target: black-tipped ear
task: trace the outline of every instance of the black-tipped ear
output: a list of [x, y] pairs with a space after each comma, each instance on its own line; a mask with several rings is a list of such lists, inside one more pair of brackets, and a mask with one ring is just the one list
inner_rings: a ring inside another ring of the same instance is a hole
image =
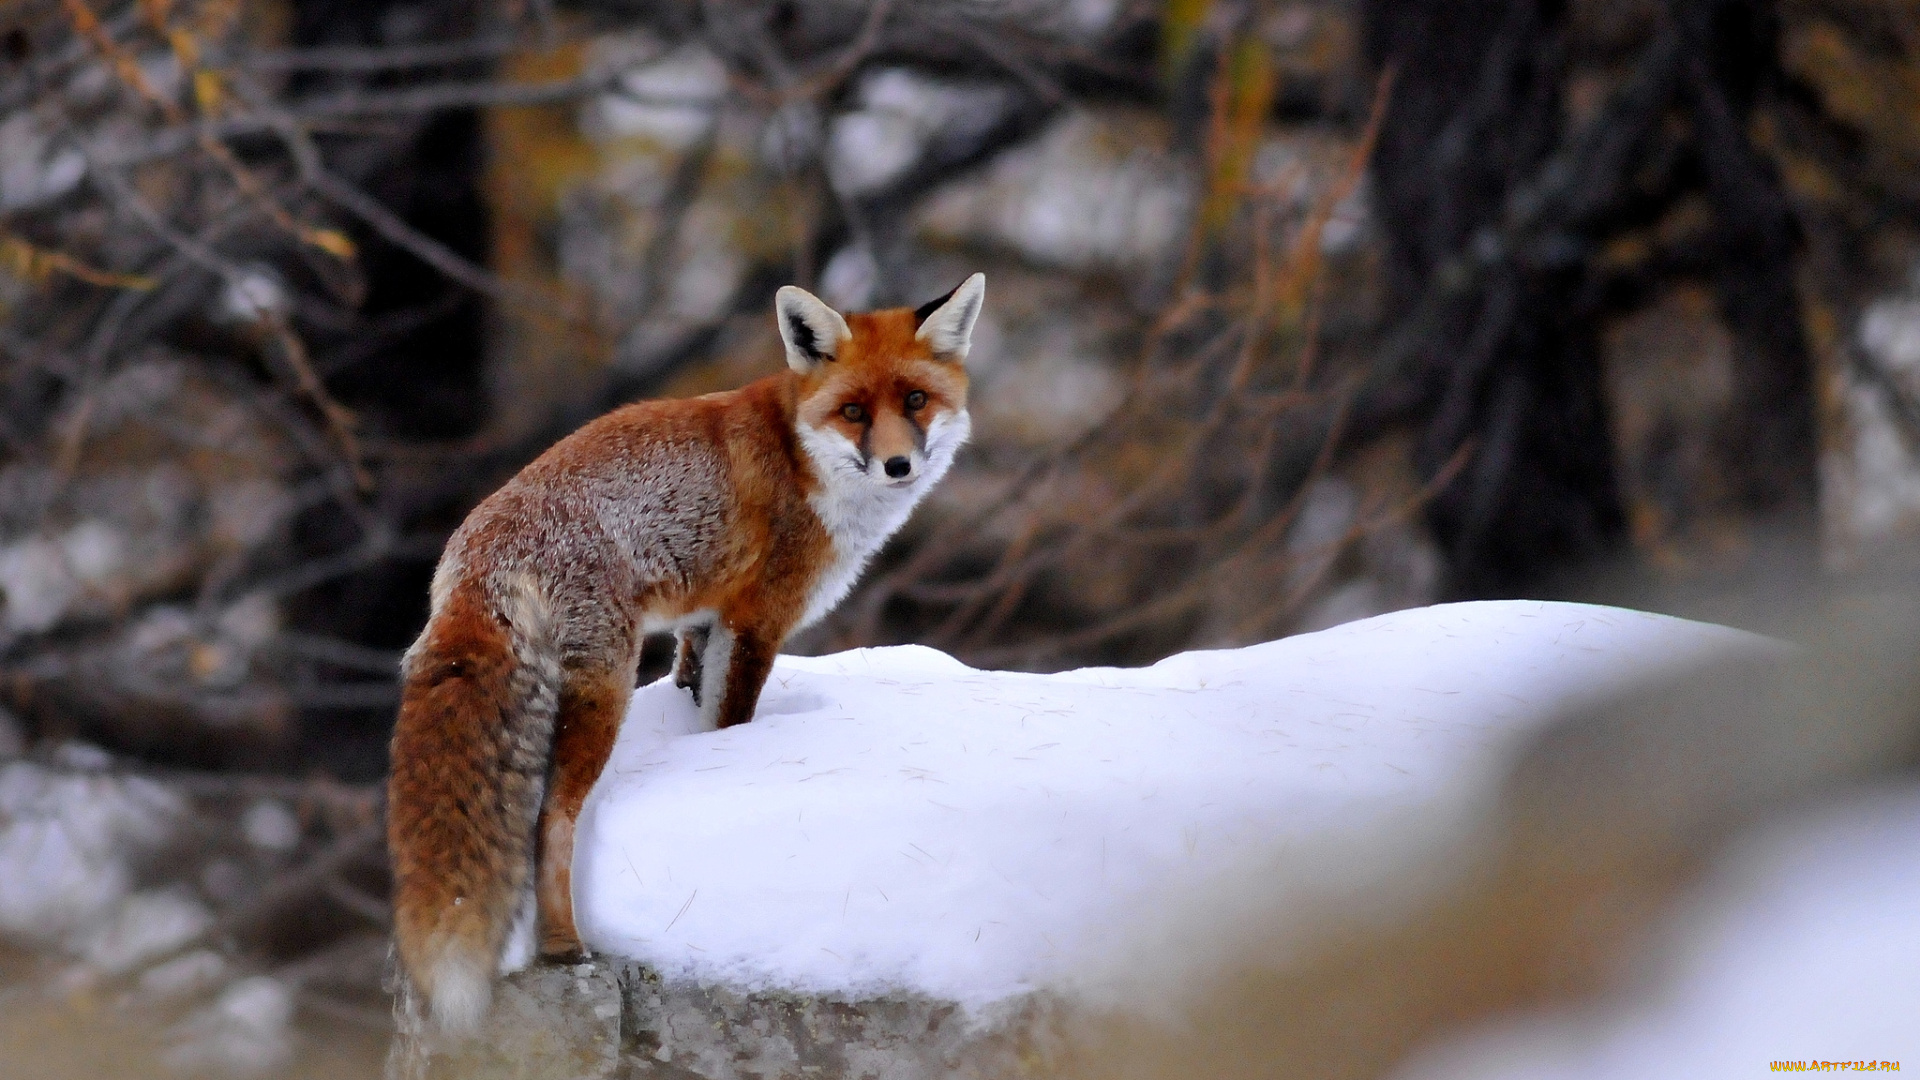
[[789, 365], [792, 369], [803, 374], [812, 370], [820, 363], [834, 359], [841, 344], [851, 337], [850, 331], [840, 315], [813, 295], [795, 286], [784, 286], [776, 292], [776, 314]]
[[960, 286], [956, 286], [947, 293], [927, 302], [916, 308], [913, 314], [916, 327], [921, 326], [931, 314], [948, 302], [959, 290]]
[[964, 360], [970, 348], [970, 337], [984, 301], [984, 274], [976, 272], [946, 296], [922, 306], [914, 312], [919, 325], [916, 337], [927, 343], [936, 356], [954, 360]]

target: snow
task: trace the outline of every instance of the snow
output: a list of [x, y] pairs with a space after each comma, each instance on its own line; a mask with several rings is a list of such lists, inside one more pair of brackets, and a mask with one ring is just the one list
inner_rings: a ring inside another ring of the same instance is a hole
[[727, 67], [712, 51], [693, 43], [665, 53], [649, 34], [609, 35], [593, 43], [590, 69], [623, 71], [615, 88], [586, 104], [580, 124], [590, 138], [609, 140], [634, 138], [648, 140], [672, 152], [685, 151], [705, 137], [713, 125], [719, 101], [727, 89]]
[[262, 799], [250, 806], [242, 816], [241, 825], [243, 834], [251, 845], [273, 853], [284, 854], [296, 848], [301, 840], [302, 828], [297, 814], [278, 800]]
[[932, 78], [904, 68], [887, 68], [865, 75], [852, 96], [857, 107], [834, 118], [829, 129], [829, 174], [837, 191], [850, 197], [877, 194], [910, 170], [936, 139], [966, 147], [981, 138], [1013, 108], [1018, 98], [994, 84]]
[[289, 1060], [292, 1048], [286, 1033], [295, 1007], [294, 992], [287, 984], [268, 976], [251, 976], [232, 983], [213, 1004], [193, 1013], [170, 1032], [174, 1044], [161, 1054], [164, 1062], [178, 1072], [193, 1075], [225, 1073], [244, 1076], [276, 1074]]
[[1182, 654], [1145, 669], [1089, 669], [1052, 675], [975, 671], [932, 649], [908, 646], [779, 660], [751, 725], [701, 733], [693, 703], [666, 680], [638, 689], [611, 759], [582, 816], [574, 873], [577, 918], [590, 948], [647, 962], [668, 976], [750, 990], [772, 989], [852, 997], [906, 990], [981, 1010], [1037, 990], [1083, 987], [1120, 962], [1124, 943], [1181, 894], [1259, 867], [1283, 865], [1299, 878], [1273, 887], [1322, 898], [1359, 894], [1390, 867], [1442, 865], [1487, 810], [1509, 746], [1558, 708], [1720, 652], [1776, 646], [1727, 628], [1611, 608], [1539, 602], [1483, 602], [1404, 611], [1245, 649]]
[[1426, 1052], [1399, 1072], [1400, 1080], [1574, 1080], [1622, 1080], [1649, 1076], [1748, 1077], [1764, 1073], [1773, 1060], [1916, 1061], [1920, 1056], [1920, 922], [1913, 899], [1920, 894], [1920, 786], [1862, 795], [1838, 806], [1802, 813], [1742, 841], [1667, 926], [1649, 955], [1655, 969], [1632, 993], [1585, 1010], [1554, 1012], [1511, 1020]]
[[[1920, 528], [1920, 464], [1888, 387], [1854, 366], [1842, 376], [1842, 404], [1846, 414], [1845, 438], [1823, 457], [1823, 489], [1836, 521], [1853, 542], [1871, 544]], [[1920, 272], [1911, 271], [1905, 287], [1868, 303], [1860, 318], [1856, 338], [1859, 350], [1899, 392], [1910, 395], [1920, 391]]]
[[185, 944], [213, 925], [213, 915], [201, 902], [179, 889], [159, 889], [132, 894], [121, 904], [116, 916], [80, 944], [81, 957], [95, 968], [106, 973], [119, 974], [131, 971], [143, 962]]
[[1124, 111], [1074, 111], [1068, 111], [1031, 142], [999, 156], [982, 172], [958, 180], [932, 195], [920, 210], [919, 226], [938, 241], [1006, 246], [1034, 264], [1084, 271], [1150, 266], [1183, 238], [1194, 195], [1189, 177], [1161, 150], [1165, 133], [1143, 115]]
[[92, 932], [118, 934], [111, 921], [132, 888], [133, 861], [166, 842], [185, 806], [176, 794], [151, 781], [101, 772], [107, 757], [95, 748], [70, 743], [59, 751], [54, 767], [23, 761], [0, 762], [0, 938], [27, 945], [65, 942], [86, 948], [85, 936]]

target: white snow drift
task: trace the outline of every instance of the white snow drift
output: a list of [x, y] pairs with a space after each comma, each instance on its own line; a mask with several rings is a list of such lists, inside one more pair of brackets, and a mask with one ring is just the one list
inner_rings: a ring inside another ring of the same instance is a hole
[[1502, 601], [1411, 610], [1240, 650], [1181, 654], [1145, 670], [1091, 669], [1052, 675], [975, 671], [930, 648], [902, 647], [779, 660], [752, 724], [719, 732], [694, 732], [698, 714], [685, 693], [662, 681], [638, 690], [618, 745], [583, 817], [575, 869], [576, 911], [590, 947], [646, 961], [670, 976], [754, 989], [857, 995], [905, 989], [979, 1009], [1039, 989], [1097, 981], [1124, 941], [1180, 894], [1256, 866], [1292, 866], [1298, 880], [1268, 885], [1303, 900], [1357, 896], [1411, 865], [1438, 864], [1481, 818], [1512, 740], [1562, 706], [1720, 651], [1768, 647], [1763, 639], [1724, 628], [1624, 610], [1566, 604]]

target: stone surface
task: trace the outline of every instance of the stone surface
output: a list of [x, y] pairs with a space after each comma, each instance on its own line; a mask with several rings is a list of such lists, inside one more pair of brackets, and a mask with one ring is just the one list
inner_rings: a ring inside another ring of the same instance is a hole
[[539, 965], [509, 977], [497, 985], [493, 1012], [481, 1036], [449, 1045], [430, 1033], [405, 992], [396, 1012], [398, 1030], [388, 1058], [388, 1080], [605, 1080], [621, 1075], [622, 993], [617, 975], [603, 964]]
[[908, 994], [858, 1001], [780, 993], [741, 994], [722, 987], [664, 981], [644, 965], [597, 961], [571, 965], [540, 965], [507, 978], [498, 988], [493, 1016], [481, 1037], [456, 1045], [439, 1044], [404, 1006], [388, 1064], [388, 1080], [812, 1080], [931, 1080], [935, 1078], [1018, 1077], [1035, 1074], [1058, 1054], [1053, 1005], [1036, 998], [987, 1019], [969, 1016], [950, 1003]]

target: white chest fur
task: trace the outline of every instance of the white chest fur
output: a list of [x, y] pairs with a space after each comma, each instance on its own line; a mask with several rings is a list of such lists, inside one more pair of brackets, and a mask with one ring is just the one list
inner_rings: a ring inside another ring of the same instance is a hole
[[964, 411], [939, 417], [928, 425], [923, 461], [915, 461], [915, 480], [910, 484], [894, 485], [877, 478], [873, 462], [863, 466], [858, 448], [838, 433], [801, 426], [798, 436], [821, 482], [809, 501], [832, 540], [832, 557], [816, 579], [796, 630], [813, 623], [833, 609], [849, 592], [870, 559], [904, 523], [915, 506], [951, 466], [954, 457], [970, 431], [970, 419]]

